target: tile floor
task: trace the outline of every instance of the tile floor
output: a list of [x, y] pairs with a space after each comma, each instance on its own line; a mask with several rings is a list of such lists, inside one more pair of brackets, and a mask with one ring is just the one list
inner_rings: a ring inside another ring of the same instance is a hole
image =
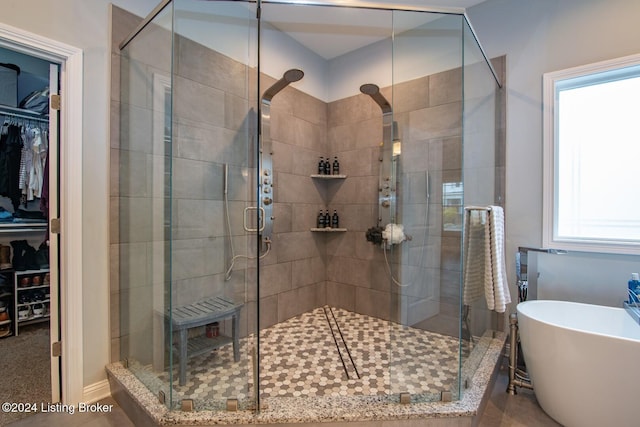
[[[423, 401], [439, 400], [442, 391], [450, 391], [457, 396], [454, 384], [457, 378], [459, 341], [446, 335], [394, 324], [376, 318], [326, 306], [300, 315], [266, 329], [261, 334], [261, 389], [264, 397], [281, 397], [374, 395], [396, 394], [407, 391], [416, 399]], [[252, 338], [241, 340], [241, 359], [235, 363], [230, 343], [215, 351], [190, 359], [187, 365], [187, 381], [183, 387], [176, 384], [177, 370], [173, 371], [175, 403], [187, 398], [193, 399], [197, 407], [214, 410], [223, 408], [229, 396], [248, 403], [253, 389], [251, 358], [248, 354]], [[144, 366], [129, 360], [129, 366], [139, 379], [156, 393], [165, 389], [169, 381], [169, 372], [154, 373], [151, 366]]]
[[519, 388], [516, 395], [509, 395], [506, 391], [509, 382], [508, 373], [508, 360], [505, 358], [499, 372], [489, 400], [483, 414], [479, 427], [562, 427], [545, 413], [538, 403], [533, 391]]

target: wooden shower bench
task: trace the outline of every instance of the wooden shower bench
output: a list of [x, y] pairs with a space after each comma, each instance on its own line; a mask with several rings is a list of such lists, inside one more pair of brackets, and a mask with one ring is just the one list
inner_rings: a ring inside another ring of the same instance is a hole
[[[177, 349], [179, 360], [179, 386], [186, 384], [186, 367], [188, 358], [194, 357], [211, 351], [231, 342], [233, 343], [234, 360], [238, 362], [240, 358], [239, 345], [239, 324], [240, 310], [244, 304], [237, 304], [229, 300], [219, 297], [214, 297], [172, 309], [170, 318], [168, 309], [165, 314], [166, 321], [171, 320], [172, 331], [179, 332], [179, 339], [177, 343]], [[232, 318], [232, 337], [222, 335], [211, 338], [203, 336], [188, 338], [188, 330], [223, 320]]]

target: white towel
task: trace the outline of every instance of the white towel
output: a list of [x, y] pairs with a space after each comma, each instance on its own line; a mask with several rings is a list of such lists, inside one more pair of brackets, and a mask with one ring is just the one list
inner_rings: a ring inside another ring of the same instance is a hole
[[463, 285], [463, 304], [469, 306], [483, 295], [484, 291], [485, 267], [485, 237], [486, 211], [473, 209], [465, 209], [464, 238], [463, 246], [464, 252]]
[[504, 237], [505, 225], [503, 208], [499, 206], [491, 206], [489, 211], [485, 229], [485, 295], [488, 308], [497, 312], [502, 313], [506, 311], [506, 305], [510, 303], [511, 299], [508, 287], [505, 258]]

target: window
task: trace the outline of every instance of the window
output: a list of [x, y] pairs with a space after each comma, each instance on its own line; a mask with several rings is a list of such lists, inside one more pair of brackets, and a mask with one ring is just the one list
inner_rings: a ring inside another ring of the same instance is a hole
[[442, 197], [442, 225], [444, 231], [454, 231], [461, 232], [462, 230], [463, 212], [463, 182], [445, 182], [441, 185], [443, 186]]
[[640, 55], [545, 74], [543, 78], [544, 90], [544, 162], [543, 243], [545, 247], [574, 250], [619, 253], [640, 253]]

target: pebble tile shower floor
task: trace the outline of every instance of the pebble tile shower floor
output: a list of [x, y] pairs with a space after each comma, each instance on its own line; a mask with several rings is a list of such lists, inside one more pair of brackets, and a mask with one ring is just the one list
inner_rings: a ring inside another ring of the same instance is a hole
[[[372, 317], [334, 308], [322, 307], [262, 330], [260, 341], [260, 355], [261, 397], [281, 397], [379, 395], [407, 392], [412, 394], [412, 400], [439, 400], [442, 391], [450, 391], [456, 395], [454, 384], [457, 380], [459, 344], [457, 338], [400, 325]], [[174, 380], [173, 399], [176, 405], [184, 398], [192, 399], [198, 409], [222, 409], [228, 398], [237, 398], [241, 404], [250, 400], [253, 390], [253, 377], [250, 350], [253, 346], [253, 338], [241, 339], [241, 360], [234, 363], [231, 344], [210, 353], [189, 360], [187, 368], [187, 383], [183, 386], [177, 386], [177, 369], [173, 375]], [[151, 366], [143, 366], [130, 362], [130, 369], [155, 392], [170, 380], [168, 372], [153, 373]]]

